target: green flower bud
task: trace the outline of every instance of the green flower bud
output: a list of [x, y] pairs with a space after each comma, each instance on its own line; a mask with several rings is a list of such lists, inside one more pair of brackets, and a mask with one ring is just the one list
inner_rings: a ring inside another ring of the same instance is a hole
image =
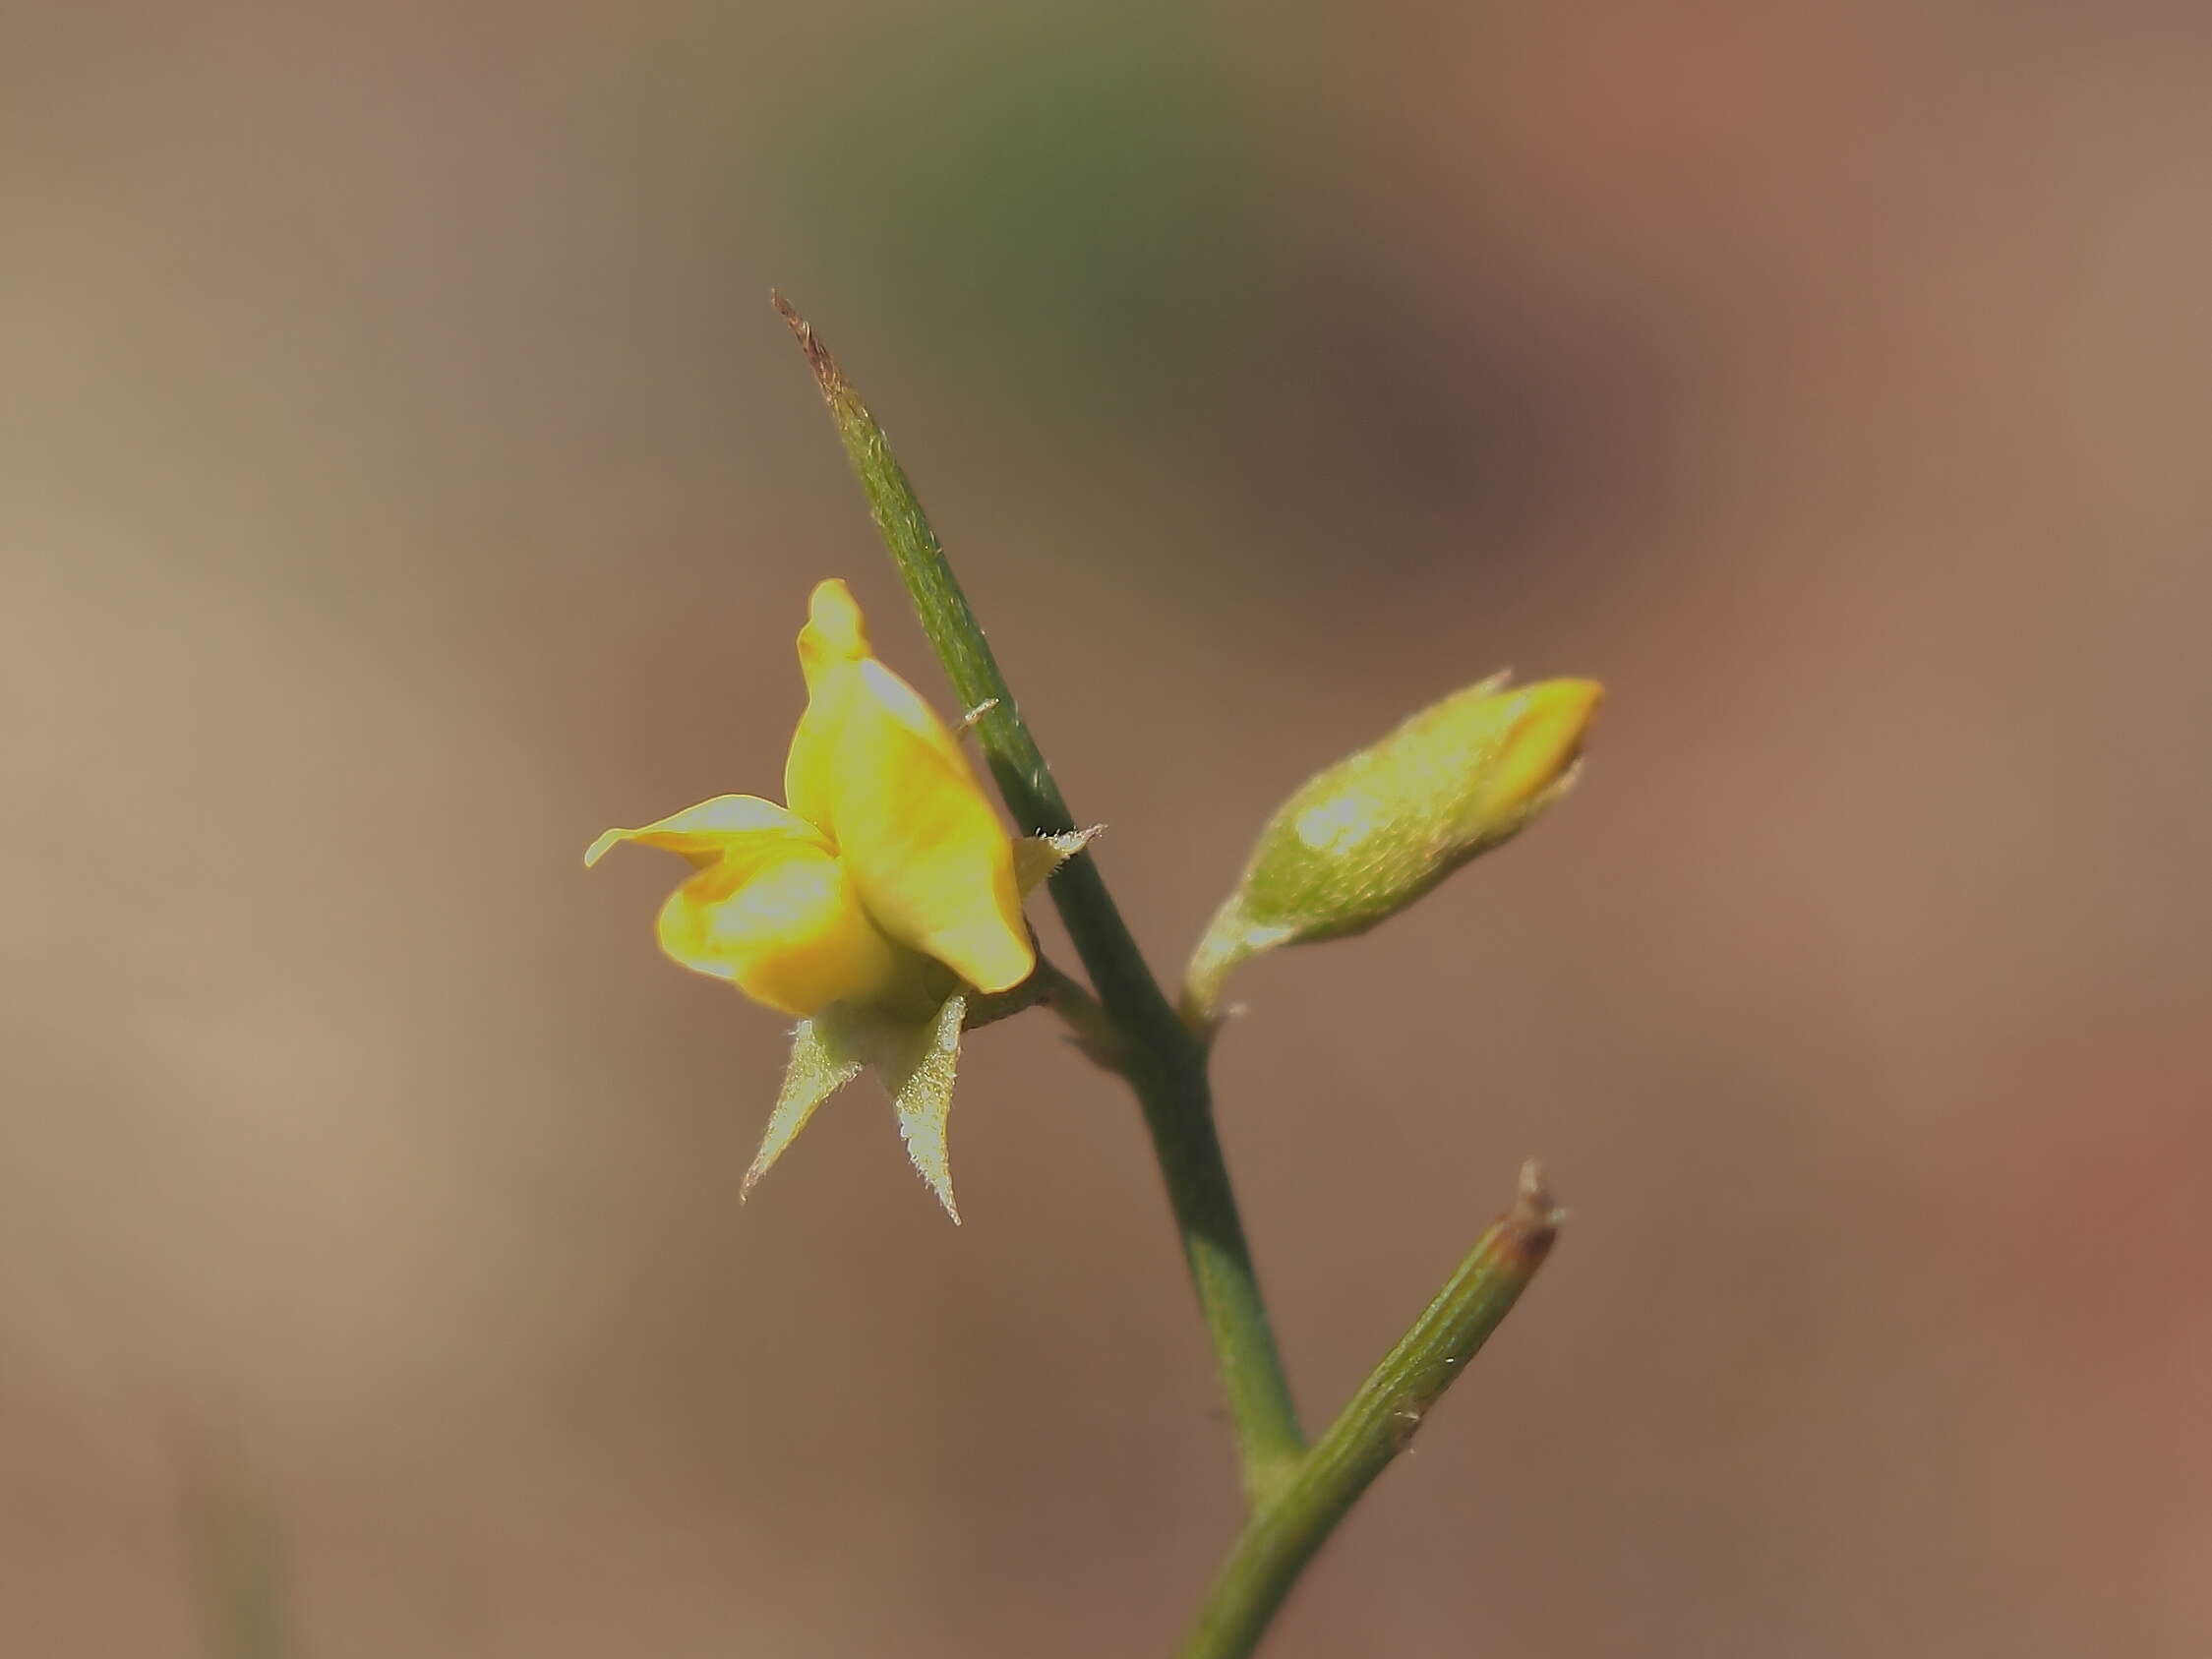
[[1410, 717], [1394, 732], [1312, 778], [1281, 806], [1262, 832], [1236, 891], [1215, 918], [1189, 965], [1184, 997], [1185, 1014], [1200, 1027], [1212, 1023], [1224, 980], [1246, 958], [1279, 945], [1319, 941], [1360, 933], [1409, 906], [1464, 863], [1509, 839], [1569, 786], [1603, 688], [1591, 680], [1559, 680], [1509, 689], [1502, 675], [1452, 695]]

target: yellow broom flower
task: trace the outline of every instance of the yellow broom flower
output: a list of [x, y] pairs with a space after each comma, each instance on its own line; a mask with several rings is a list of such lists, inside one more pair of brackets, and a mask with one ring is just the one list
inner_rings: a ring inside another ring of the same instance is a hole
[[807, 1018], [835, 1004], [863, 1007], [942, 1000], [946, 989], [930, 961], [984, 993], [1005, 991], [1027, 978], [1035, 966], [1009, 841], [953, 736], [910, 684], [872, 656], [860, 611], [843, 580], [830, 579], [816, 587], [797, 645], [809, 698], [791, 744], [785, 779], [788, 807], [750, 796], [720, 796], [642, 828], [609, 830], [585, 854], [588, 866], [619, 842], [633, 841], [678, 853], [697, 869], [663, 905], [657, 928], [662, 949], [685, 968], [732, 981], [750, 998], [784, 1013]]
[[642, 828], [608, 830], [586, 852], [587, 867], [620, 841], [636, 841], [682, 855], [696, 870], [662, 906], [657, 928], [662, 949], [684, 968], [731, 981], [752, 999], [798, 1019], [784, 1084], [740, 1197], [783, 1155], [822, 1101], [866, 1069], [885, 1088], [911, 1159], [956, 1222], [946, 1131], [962, 1035], [975, 993], [1006, 993], [1030, 978], [1036, 964], [1021, 898], [1088, 844], [1095, 830], [1008, 840], [957, 741], [912, 686], [871, 655], [864, 620], [844, 582], [832, 579], [816, 586], [797, 644], [809, 698], [788, 752], [785, 806], [751, 796], [720, 796]]

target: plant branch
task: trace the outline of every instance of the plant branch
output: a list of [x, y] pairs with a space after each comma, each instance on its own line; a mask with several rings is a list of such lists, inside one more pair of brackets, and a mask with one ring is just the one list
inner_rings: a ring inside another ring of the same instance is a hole
[[[1116, 1038], [1116, 1058], [1142, 1105], [1235, 1425], [1246, 1491], [1256, 1501], [1276, 1488], [1303, 1444], [1213, 1120], [1204, 1045], [1183, 1024], [1144, 960], [1088, 851], [1067, 861], [1048, 886]], [[974, 728], [1003, 799], [1024, 833], [1058, 834], [1077, 827], [911, 486], [878, 425], [809, 326], [778, 294], [773, 301], [799, 340], [827, 403], [878, 528], [963, 708], [988, 706]]]
[[979, 1030], [1036, 1007], [1048, 1007], [1060, 1015], [1074, 1039], [1095, 1062], [1117, 1073], [1123, 1069], [1118, 1053], [1118, 1039], [1097, 999], [1087, 987], [1039, 952], [1034, 973], [1019, 985], [1001, 993], [971, 993], [962, 1026], [965, 1031]]
[[1359, 1388], [1333, 1425], [1308, 1451], [1276, 1494], [1256, 1507], [1178, 1652], [1178, 1659], [1240, 1659], [1251, 1653], [1297, 1578], [1355, 1501], [1405, 1447], [1435, 1404], [1514, 1305], [1550, 1250], [1561, 1217], [1533, 1162], [1524, 1167], [1515, 1206], [1488, 1228], [1429, 1306]]

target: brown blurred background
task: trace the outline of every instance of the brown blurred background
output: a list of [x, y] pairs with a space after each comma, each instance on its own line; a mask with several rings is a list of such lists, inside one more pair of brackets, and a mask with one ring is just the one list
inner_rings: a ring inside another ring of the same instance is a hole
[[583, 876], [586, 841], [726, 789], [774, 793], [801, 691], [789, 643], [813, 579], [850, 575], [890, 657], [942, 698], [767, 289], [782, 285], [818, 323], [897, 437], [1078, 811], [1111, 823], [1103, 861], [1162, 972], [1174, 968], [1280, 795], [1414, 705], [1496, 668], [1601, 675], [1614, 691], [1583, 790], [1533, 835], [1373, 937], [1257, 966], [1220, 1063], [1224, 1128], [1303, 1403], [1324, 1420], [1540, 1152], [1576, 1217], [1540, 1285], [1293, 1602], [1272, 1655], [2195, 1655], [2212, 1649], [2212, 1269], [2205, 622], [2212, 606], [2212, 14], [2200, 6], [1535, 7], [524, 6], [11, 5], [0, 11], [0, 655], [7, 783], [0, 826], [0, 1614], [10, 1654], [194, 1652], [192, 1447], [227, 1446], [277, 1514], [301, 1651], [314, 1655], [1134, 1655], [1165, 1651], [1234, 1524], [1225, 1420], [1134, 1110], [1032, 1017], [973, 1044], [953, 1131], [967, 1227], [944, 1223], [865, 1085], [835, 1104], [743, 1213], [734, 1198], [780, 1071], [777, 1022], [658, 959], [649, 920], [674, 868], [641, 854]]

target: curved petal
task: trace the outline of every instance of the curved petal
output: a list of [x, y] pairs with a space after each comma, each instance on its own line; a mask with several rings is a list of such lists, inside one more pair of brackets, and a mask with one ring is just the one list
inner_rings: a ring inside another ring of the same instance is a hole
[[614, 845], [629, 840], [675, 852], [703, 870], [732, 853], [774, 848], [787, 842], [828, 849], [830, 844], [814, 826], [783, 807], [755, 797], [731, 795], [714, 798], [639, 829], [609, 829], [585, 852], [585, 867], [593, 866]]
[[864, 620], [844, 583], [832, 579], [816, 586], [798, 649], [810, 695], [786, 761], [786, 793], [792, 810], [829, 837], [870, 916], [893, 940], [933, 957], [984, 991], [1006, 990], [1026, 978], [1035, 966], [1015, 877], [1011, 846], [955, 738], [910, 684], [870, 655]]
[[807, 1018], [836, 1001], [864, 1001], [890, 985], [898, 973], [899, 955], [866, 911], [841, 861], [819, 846], [789, 838], [719, 859], [671, 894], [658, 918], [658, 940], [671, 959], [696, 972], [731, 980], [749, 997], [788, 1014]]
[[832, 779], [843, 744], [844, 727], [856, 700], [867, 698], [935, 750], [964, 775], [973, 776], [959, 742], [913, 686], [872, 657], [866, 622], [845, 582], [834, 578], [818, 583], [810, 596], [808, 620], [798, 637], [798, 652], [810, 698], [794, 735], [786, 765], [786, 798], [793, 811], [820, 827], [834, 841], [835, 788]]
[[[833, 741], [809, 750], [806, 726], [794, 746], [795, 772], [807, 771], [804, 792], [809, 805], [823, 812], [864, 905], [890, 938], [935, 958], [986, 992], [1008, 989], [1028, 977], [1035, 965], [1015, 878], [1011, 844], [967, 765], [918, 697], [891, 672], [870, 659], [841, 674], [847, 684], [835, 690]], [[929, 719], [929, 730], [918, 730], [910, 714], [917, 708]]]
[[839, 665], [834, 672], [824, 671], [810, 675], [808, 702], [797, 726], [787, 757], [784, 792], [793, 811], [821, 828], [834, 841], [834, 789], [831, 781], [855, 676], [854, 665]]
[[847, 730], [857, 707], [868, 705], [864, 718], [891, 720], [941, 758], [945, 766], [975, 789], [975, 775], [960, 744], [922, 696], [908, 682], [877, 660], [867, 658], [818, 668], [809, 681], [809, 701], [795, 733], [786, 765], [786, 797], [793, 810], [836, 839], [837, 774], [846, 765]]

